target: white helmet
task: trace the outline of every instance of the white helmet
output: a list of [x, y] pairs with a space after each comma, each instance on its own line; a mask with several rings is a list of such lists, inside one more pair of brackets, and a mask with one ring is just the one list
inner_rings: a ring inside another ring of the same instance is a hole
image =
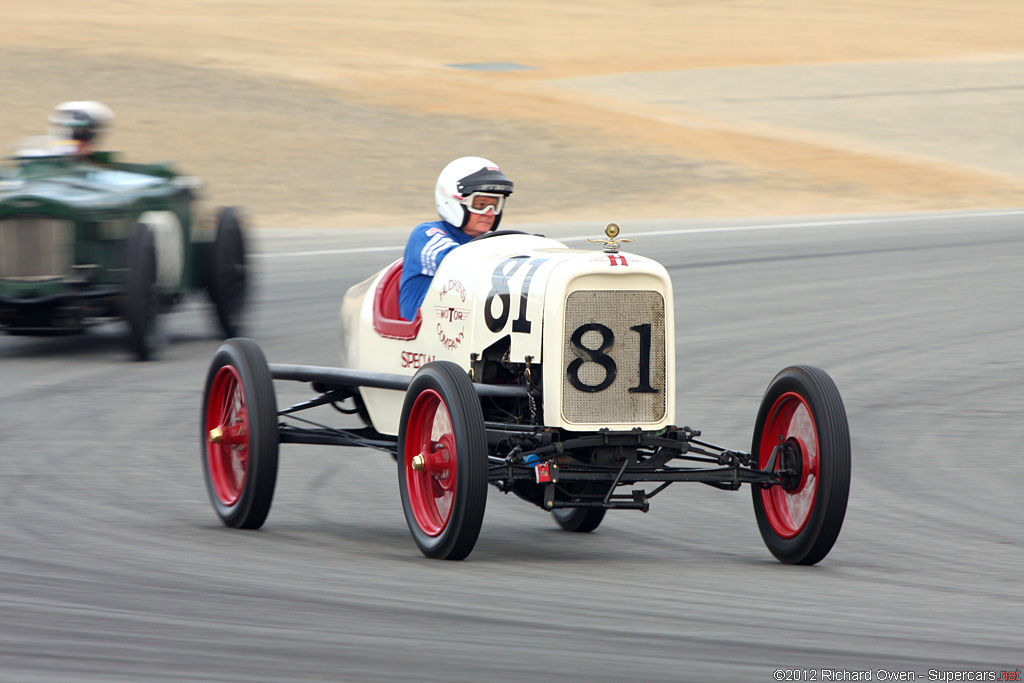
[[465, 227], [471, 212], [477, 212], [472, 209], [473, 194], [480, 193], [497, 197], [499, 203], [488, 209], [496, 216], [491, 230], [496, 229], [501, 218], [501, 214], [505, 199], [513, 190], [513, 184], [492, 161], [479, 157], [462, 157], [451, 162], [444, 168], [438, 178], [435, 193], [436, 204], [438, 213], [442, 219], [459, 228]]
[[49, 120], [55, 137], [72, 140], [79, 142], [90, 142], [113, 123], [114, 116], [111, 110], [100, 102], [90, 101], [75, 101], [60, 104], [50, 113]]

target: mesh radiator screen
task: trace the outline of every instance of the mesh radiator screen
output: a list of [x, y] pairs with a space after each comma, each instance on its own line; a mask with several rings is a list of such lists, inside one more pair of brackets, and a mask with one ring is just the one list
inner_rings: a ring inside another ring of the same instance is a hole
[[70, 274], [73, 256], [72, 223], [66, 220], [33, 216], [18, 216], [0, 219], [0, 278], [25, 279], [63, 277]]
[[666, 414], [665, 303], [660, 293], [655, 291], [578, 290], [569, 294], [565, 303], [563, 351], [562, 418], [571, 423], [594, 425], [617, 423], [653, 423], [662, 420]]

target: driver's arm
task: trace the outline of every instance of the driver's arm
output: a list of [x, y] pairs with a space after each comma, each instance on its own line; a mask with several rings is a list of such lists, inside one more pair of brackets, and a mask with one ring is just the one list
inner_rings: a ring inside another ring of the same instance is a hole
[[436, 227], [415, 230], [406, 246], [399, 298], [401, 316], [407, 320], [413, 320], [424, 298], [430, 283], [444, 257], [459, 245], [443, 229]]

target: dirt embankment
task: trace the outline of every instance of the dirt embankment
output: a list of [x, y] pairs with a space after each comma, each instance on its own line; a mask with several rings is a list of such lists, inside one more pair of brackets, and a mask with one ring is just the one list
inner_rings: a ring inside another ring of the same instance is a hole
[[[752, 3], [620, 1], [490, 3], [436, 0], [347, 3], [319, 0], [274, 3], [251, 0], [163, 3], [152, 0], [97, 0], [87, 10], [71, 0], [7, 6], [0, 29], [0, 83], [8, 150], [17, 138], [42, 133], [49, 108], [69, 99], [102, 99], [119, 115], [108, 143], [137, 160], [172, 159], [207, 182], [211, 200], [246, 205], [257, 225], [298, 226], [401, 225], [433, 216], [432, 187], [440, 167], [456, 156], [475, 154], [495, 159], [517, 183], [509, 221], [830, 213], [1007, 207], [1024, 205], [1024, 177], [935, 155], [918, 155], [872, 143], [869, 125], [851, 138], [802, 134], [798, 127], [758, 125], [684, 105], [688, 93], [667, 91], [643, 98], [566, 88], [567, 79], [702, 69], [747, 69], [756, 80], [759, 67], [916, 61], [941, 67], [947, 60], [1024, 58], [1024, 6], [1016, 0], [885, 2], [873, 0], [812, 8], [797, 0]], [[886, 93], [886, 108], [919, 106], [910, 87], [901, 99]], [[919, 135], [940, 136], [923, 113]], [[1018, 104], [1011, 98], [992, 110], [1004, 116]], [[970, 84], [952, 83], [949, 93], [970, 92]], [[995, 94], [1012, 97], [1012, 87]]]

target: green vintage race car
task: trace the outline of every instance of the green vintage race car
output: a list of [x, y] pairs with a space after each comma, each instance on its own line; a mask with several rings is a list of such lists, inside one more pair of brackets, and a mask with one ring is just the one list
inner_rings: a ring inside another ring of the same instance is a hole
[[220, 330], [227, 337], [238, 336], [247, 293], [246, 255], [240, 211], [225, 207], [205, 221], [196, 215], [198, 180], [180, 174], [168, 163], [140, 164], [119, 162], [112, 152], [94, 152], [87, 146], [108, 121], [98, 103], [74, 102], [58, 106], [50, 120], [56, 130], [67, 131], [21, 150], [0, 172], [0, 329], [12, 335], [50, 335], [79, 333], [96, 324], [122, 318], [128, 323], [130, 349], [139, 360], [151, 358], [160, 345], [158, 317], [193, 291], [206, 291], [212, 300]]

